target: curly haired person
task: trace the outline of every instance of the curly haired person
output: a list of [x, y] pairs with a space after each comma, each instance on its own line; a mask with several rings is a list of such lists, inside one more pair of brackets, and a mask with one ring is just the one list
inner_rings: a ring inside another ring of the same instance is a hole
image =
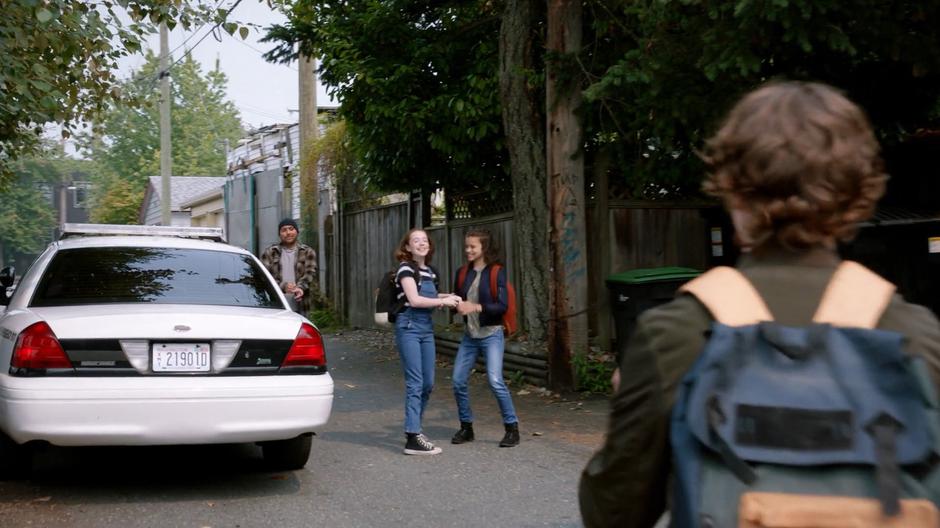
[[[886, 176], [875, 136], [863, 111], [834, 88], [822, 84], [805, 82], [773, 82], [748, 93], [733, 107], [717, 133], [707, 141], [702, 155], [709, 171], [703, 190], [721, 200], [731, 217], [743, 255], [736, 266], [764, 300], [775, 321], [788, 326], [808, 326], [825, 289], [840, 263], [836, 243], [852, 238], [859, 223], [869, 218], [885, 190]], [[714, 317], [693, 295], [683, 294], [670, 302], [642, 313], [619, 366], [619, 384], [612, 399], [607, 439], [582, 472], [579, 491], [581, 513], [585, 526], [652, 527], [667, 507], [667, 489], [671, 475], [670, 418], [680, 380], [701, 353]], [[927, 308], [905, 302], [899, 295], [893, 295], [876, 328], [896, 332], [906, 337], [905, 353], [924, 358], [935, 385], [940, 381], [940, 322]]]

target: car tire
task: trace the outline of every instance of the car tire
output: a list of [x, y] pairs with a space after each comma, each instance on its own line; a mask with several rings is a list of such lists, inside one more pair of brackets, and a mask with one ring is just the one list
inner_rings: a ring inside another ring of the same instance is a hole
[[30, 449], [26, 446], [18, 444], [5, 434], [0, 431], [0, 481], [17, 479], [27, 477], [32, 465], [32, 454]]
[[312, 434], [305, 434], [294, 438], [285, 440], [265, 442], [261, 444], [263, 458], [266, 466], [271, 469], [276, 470], [295, 470], [302, 469], [307, 462], [310, 453], [312, 441]]

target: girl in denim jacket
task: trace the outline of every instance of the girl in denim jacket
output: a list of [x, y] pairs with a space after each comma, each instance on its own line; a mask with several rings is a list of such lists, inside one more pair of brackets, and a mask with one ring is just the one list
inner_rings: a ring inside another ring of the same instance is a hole
[[505, 430], [505, 434], [499, 445], [503, 447], [514, 447], [520, 443], [518, 422], [510, 392], [503, 377], [503, 360], [505, 349], [505, 340], [502, 318], [508, 307], [507, 275], [505, 267], [500, 267], [497, 276], [497, 298], [492, 297], [491, 266], [497, 263], [496, 252], [490, 232], [484, 229], [469, 230], [465, 237], [465, 253], [468, 263], [462, 284], [458, 284], [460, 275], [459, 271], [454, 283], [462, 300], [457, 307], [457, 312], [464, 316], [465, 332], [455, 358], [452, 378], [454, 395], [456, 400], [461, 427], [452, 438], [452, 444], [460, 444], [474, 440], [473, 420], [468, 391], [468, 377], [480, 353], [485, 354], [487, 380], [500, 408]]

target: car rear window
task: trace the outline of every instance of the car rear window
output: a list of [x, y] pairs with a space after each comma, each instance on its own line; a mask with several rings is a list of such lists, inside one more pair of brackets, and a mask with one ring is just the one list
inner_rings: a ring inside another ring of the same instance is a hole
[[276, 308], [283, 308], [275, 289], [262, 270], [250, 256], [238, 253], [193, 249], [134, 247], [98, 247], [60, 250], [45, 270], [30, 304], [37, 307], [113, 303], [198, 304]]

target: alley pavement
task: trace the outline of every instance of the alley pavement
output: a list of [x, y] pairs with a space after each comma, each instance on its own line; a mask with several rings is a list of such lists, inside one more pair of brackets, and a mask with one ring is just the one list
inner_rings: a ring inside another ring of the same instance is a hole
[[[588, 393], [569, 392], [564, 394], [527, 384], [514, 384], [507, 378], [519, 420], [523, 441], [559, 441], [594, 450], [600, 447], [607, 424], [608, 400], [606, 396]], [[361, 387], [351, 387], [341, 380], [356, 377], [358, 373], [370, 372], [369, 377], [401, 388], [400, 399], [394, 402], [400, 415], [396, 419], [400, 427], [403, 420], [404, 384], [393, 334], [385, 331], [356, 329], [327, 336], [327, 352], [331, 372], [336, 382], [336, 399], [357, 397], [356, 391]], [[431, 440], [443, 447], [449, 446], [449, 439], [459, 426], [459, 422], [451, 386], [452, 363], [448, 357], [438, 353], [435, 386], [424, 421], [425, 432]], [[470, 380], [470, 399], [475, 418], [474, 427], [478, 440], [499, 442], [504, 432], [498, 407], [486, 381], [485, 373], [479, 363]]]
[[357, 329], [326, 336], [327, 358], [336, 385], [332, 420], [315, 436], [310, 461], [302, 471], [272, 472], [265, 470], [259, 449], [254, 445], [99, 448], [47, 448], [29, 480], [0, 482], [0, 526], [6, 528], [31, 527], [107, 528], [160, 527], [230, 528], [331, 526], [336, 527], [394, 526], [459, 527], [481, 526], [516, 527], [581, 527], [577, 501], [577, 484], [581, 470], [602, 441], [606, 425], [607, 399], [601, 395], [552, 393], [532, 386], [510, 386], [520, 423], [522, 443], [516, 448], [498, 448], [503, 430], [498, 408], [482, 374], [473, 374], [470, 382], [477, 440], [460, 446], [448, 443], [459, 423], [450, 386], [450, 363], [439, 360], [435, 388], [423, 423], [426, 434], [444, 450], [439, 456], [403, 456], [403, 380], [392, 333]]

